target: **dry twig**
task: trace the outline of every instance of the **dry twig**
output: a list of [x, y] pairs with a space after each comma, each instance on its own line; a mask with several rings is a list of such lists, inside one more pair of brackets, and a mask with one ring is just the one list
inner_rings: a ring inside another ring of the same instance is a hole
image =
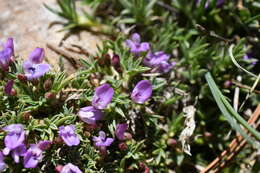
[[[234, 156], [246, 145], [246, 140], [240, 135], [233, 139], [228, 148], [224, 151], [214, 160], [202, 171], [199, 173], [207, 173], [211, 171], [212, 171], [215, 173], [219, 172], [222, 169], [226, 166], [229, 161], [231, 161]], [[252, 125], [253, 124], [256, 122], [259, 117], [260, 113], [260, 104], [259, 104], [252, 115], [248, 121], [248, 123]], [[258, 126], [259, 124], [255, 125]]]
[[78, 69], [79, 68], [79, 64], [77, 58], [65, 51], [56, 46], [49, 43], [47, 43], [47, 47], [51, 49], [53, 51], [60, 55], [61, 55], [69, 61], [74, 68], [74, 69]]

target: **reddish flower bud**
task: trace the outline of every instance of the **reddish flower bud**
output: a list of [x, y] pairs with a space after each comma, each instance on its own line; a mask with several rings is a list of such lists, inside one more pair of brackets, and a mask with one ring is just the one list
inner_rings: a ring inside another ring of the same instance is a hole
[[103, 54], [103, 57], [105, 65], [109, 67], [110, 65], [111, 67], [111, 58], [109, 54], [105, 54], [104, 56]]
[[55, 138], [54, 139], [53, 144], [63, 144], [63, 139], [62, 141], [61, 137], [57, 137]]
[[119, 56], [115, 54], [112, 58], [111, 63], [115, 70], [120, 73], [122, 72], [122, 70], [120, 66], [120, 57]]
[[57, 165], [55, 168], [56, 173], [60, 173], [62, 171], [63, 167], [62, 165]]
[[118, 55], [116, 54], [114, 54], [111, 60], [111, 62], [112, 66], [117, 67], [115, 66], [120, 66], [120, 59]]
[[51, 92], [47, 92], [46, 94], [45, 92], [45, 97], [47, 100], [54, 99], [56, 98], [56, 94]]
[[150, 172], [150, 168], [147, 166], [146, 165], [144, 173], [149, 173]]
[[224, 83], [224, 87], [227, 88], [231, 87], [232, 83], [232, 81], [228, 80], [227, 79]]
[[145, 164], [144, 162], [139, 162], [139, 167], [141, 170], [145, 170], [146, 165]]
[[31, 113], [29, 112], [24, 112], [22, 115], [23, 120], [28, 121], [30, 119], [31, 115]]
[[204, 131], [204, 136], [206, 140], [207, 138], [207, 140], [211, 138], [212, 137], [212, 133], [206, 131], [205, 133]]
[[175, 139], [171, 138], [167, 140], [167, 145], [173, 148], [175, 148], [177, 145], [177, 141]]
[[17, 95], [17, 91], [14, 89], [12, 89], [10, 95], [12, 96], [16, 96]]
[[51, 79], [47, 79], [44, 83], [44, 89], [47, 91], [51, 89], [52, 85], [52, 80]]
[[26, 82], [27, 81], [27, 77], [23, 74], [18, 74], [17, 77], [21, 82]]
[[124, 151], [128, 149], [128, 147], [126, 143], [124, 142], [122, 142], [118, 144], [118, 148], [122, 151]]

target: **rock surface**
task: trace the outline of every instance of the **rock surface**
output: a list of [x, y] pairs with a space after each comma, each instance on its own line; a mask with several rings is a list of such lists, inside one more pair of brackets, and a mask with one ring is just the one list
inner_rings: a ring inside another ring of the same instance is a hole
[[[46, 57], [46, 61], [50, 63], [54, 68], [55, 70], [59, 70], [59, 61], [61, 56], [51, 50], [47, 47], [47, 43], [58, 47], [67, 31], [58, 32], [62, 27], [62, 25], [53, 25], [51, 28], [50, 25], [53, 22], [62, 21], [62, 19], [49, 11], [43, 6], [43, 3], [48, 4], [49, 6], [58, 8], [56, 4], [56, 0], [34, 0], [30, 1], [26, 0], [0, 0], [0, 38], [1, 42], [5, 41], [9, 37], [13, 37], [15, 41], [15, 49], [16, 55], [25, 59], [27, 58], [29, 53], [36, 47], [42, 47], [45, 49]], [[62, 45], [68, 47], [72, 44], [76, 44], [87, 50], [89, 53], [94, 54], [97, 49], [96, 46], [97, 44], [101, 43], [101, 38], [90, 33], [86, 31], [81, 31], [81, 32], [70, 36], [64, 41]], [[68, 61], [64, 60], [65, 70], [73, 73], [73, 69]], [[77, 54], [73, 54], [73, 57], [82, 58], [87, 58], [82, 55]], [[63, 46], [58, 48], [66, 51]]]

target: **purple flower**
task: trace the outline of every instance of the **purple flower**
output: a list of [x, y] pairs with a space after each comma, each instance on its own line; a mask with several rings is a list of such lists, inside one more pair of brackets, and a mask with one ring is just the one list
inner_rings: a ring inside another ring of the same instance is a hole
[[140, 81], [139, 81], [133, 90], [131, 96], [132, 100], [137, 103], [142, 104], [150, 98], [152, 94], [152, 83], [151, 85], [150, 81], [146, 80], [142, 80]]
[[21, 145], [17, 147], [11, 151], [11, 155], [15, 162], [15, 163], [19, 163], [20, 159], [19, 157], [21, 156], [25, 156], [24, 155], [26, 152], [26, 148], [25, 144], [21, 144]]
[[76, 133], [75, 134], [75, 129], [74, 125], [66, 125], [68, 126], [63, 126], [59, 127], [59, 135], [63, 140], [66, 144], [66, 145], [71, 146], [75, 146], [79, 144], [80, 142], [80, 141]]
[[6, 168], [7, 167], [5, 162], [4, 161], [4, 156], [2, 152], [0, 152], [0, 171], [4, 171]]
[[60, 173], [82, 173], [82, 171], [76, 166], [70, 163], [69, 163], [64, 166], [63, 167]]
[[36, 64], [28, 60], [24, 62], [23, 67], [25, 74], [25, 75], [29, 80], [36, 79], [42, 76], [50, 70], [50, 65], [48, 64]]
[[95, 108], [96, 107], [90, 106], [86, 106], [88, 107], [84, 107], [79, 110], [78, 114], [81, 120], [89, 124], [94, 124], [92, 125], [96, 124], [97, 119], [98, 120], [101, 120], [103, 118], [103, 114], [100, 110]]
[[99, 135], [98, 137], [94, 136], [93, 139], [94, 143], [95, 141], [95, 146], [98, 147], [106, 147], [111, 145], [114, 140], [113, 138], [106, 138], [106, 136], [105, 132], [101, 131], [100, 130]]
[[35, 64], [39, 64], [42, 63], [44, 56], [45, 55], [44, 50], [43, 48], [37, 48], [39, 47], [35, 48], [30, 54], [29, 57], [29, 61], [30, 61]]
[[255, 59], [253, 59], [252, 55], [253, 57], [252, 53], [248, 53], [243, 56], [243, 60], [251, 62], [252, 65], [256, 65], [257, 64], [257, 60]]
[[[220, 7], [224, 4], [225, 0], [217, 0], [216, 5], [217, 8], [222, 8]], [[205, 8], [208, 8], [209, 6], [209, 2], [210, 4], [211, 0], [207, 0], [205, 4]], [[196, 5], [199, 6], [201, 2], [201, 0], [196, 0]]]
[[50, 70], [50, 66], [51, 65], [42, 63], [44, 56], [44, 50], [41, 48], [37, 48], [29, 55], [29, 59], [24, 62], [23, 65], [23, 70], [24, 68], [25, 75], [29, 80], [36, 79], [42, 76]]
[[135, 33], [131, 36], [131, 39], [126, 40], [126, 46], [129, 47], [131, 52], [137, 55], [142, 52], [145, 52], [149, 50], [150, 48], [150, 47], [149, 43], [145, 42], [141, 42], [141, 39], [139, 34]]
[[217, 0], [217, 5], [216, 3], [217, 8], [219, 8], [224, 4], [225, 0]]
[[11, 95], [14, 82], [13, 80], [9, 80], [5, 86], [4, 88], [4, 92], [5, 94], [10, 96]]
[[30, 147], [23, 156], [24, 156], [23, 160], [25, 161], [23, 163], [25, 168], [35, 168], [42, 159], [43, 158], [43, 154], [42, 154], [44, 150], [45, 150], [50, 146], [51, 142], [46, 140], [42, 141], [41, 141], [36, 144], [31, 144]]
[[12, 57], [14, 54], [14, 49], [13, 38], [8, 38], [4, 46], [4, 49], [11, 49], [12, 54], [11, 52]]
[[35, 144], [31, 144], [30, 148], [28, 149], [24, 155], [23, 162], [24, 160], [23, 164], [25, 168], [35, 168], [40, 161], [41, 161], [43, 157], [42, 152], [44, 151], [42, 150]]
[[116, 130], [115, 133], [116, 137], [120, 140], [124, 140], [125, 138], [124, 134], [125, 132], [128, 128], [128, 124], [124, 123], [123, 124], [119, 124], [116, 126]]
[[155, 67], [159, 65], [162, 61], [168, 61], [170, 57], [170, 55], [166, 54], [162, 51], [160, 51], [153, 53], [151, 52], [150, 51], [144, 59], [143, 63], [147, 66], [151, 67]]
[[25, 138], [25, 133], [23, 125], [19, 124], [12, 124], [3, 128], [3, 130], [7, 131], [8, 133], [5, 137], [4, 141], [5, 145], [3, 152], [4, 155], [8, 155], [10, 152], [12, 150], [16, 148], [21, 145], [23, 145]]
[[12, 38], [8, 38], [8, 39], [4, 45], [3, 44], [3, 49], [4, 50], [0, 51], [0, 67], [3, 69], [1, 70], [8, 71], [8, 68], [11, 61], [11, 57], [14, 55], [14, 51], [13, 40]]
[[51, 141], [45, 140], [41, 141], [37, 144], [38, 149], [39, 148], [43, 151], [49, 148], [51, 144]]
[[153, 70], [161, 73], [166, 73], [170, 71], [176, 63], [177, 62], [168, 62], [170, 55], [167, 54], [162, 51], [159, 51], [154, 53], [150, 52], [146, 56], [143, 61], [144, 65], [145, 65], [147, 66], [155, 69]]
[[95, 91], [92, 102], [92, 106], [93, 106], [97, 109], [105, 109], [107, 106], [111, 101], [114, 94], [114, 89], [109, 86], [111, 85], [107, 84], [104, 84], [100, 86], [95, 89]]
[[161, 73], [168, 73], [176, 64], [176, 62], [168, 62], [164, 61], [160, 63], [158, 67], [157, 71]]

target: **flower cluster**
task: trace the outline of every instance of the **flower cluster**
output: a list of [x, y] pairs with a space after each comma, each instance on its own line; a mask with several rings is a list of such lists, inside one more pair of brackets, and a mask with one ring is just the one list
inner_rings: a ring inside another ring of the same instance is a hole
[[0, 156], [0, 162], [1, 168], [0, 170], [4, 170], [5, 166], [4, 160], [4, 156], [11, 154], [12, 157], [15, 163], [19, 163], [20, 161], [20, 157], [23, 157], [23, 164], [25, 168], [35, 168], [39, 162], [40, 162], [43, 157], [42, 153], [43, 153], [44, 149], [45, 151], [51, 143], [50, 141], [41, 141], [37, 144], [31, 144], [29, 148], [30, 149], [26, 149], [25, 140], [25, 133], [23, 125], [19, 124], [12, 124], [3, 128], [3, 130], [7, 132], [7, 134], [4, 139], [5, 147], [1, 153]]
[[126, 40], [126, 46], [130, 48], [131, 53], [132, 53], [135, 55], [140, 55], [141, 52], [148, 52], [146, 56], [143, 60], [143, 64], [146, 66], [151, 67], [153, 72], [166, 73], [167, 73], [173, 68], [176, 63], [177, 62], [171, 62], [169, 61], [170, 57], [171, 56], [162, 51], [153, 52], [150, 50], [150, 46], [149, 43], [146, 42], [142, 43], [140, 41], [140, 35], [136, 33], [134, 33], [131, 37], [131, 39], [130, 40]]
[[[50, 148], [53, 143], [47, 140], [43, 140], [33, 144], [27, 145], [25, 127], [21, 124], [10, 124], [2, 129], [7, 133], [4, 139], [5, 148], [0, 153], [0, 171], [6, 170], [7, 166], [5, 162], [5, 156], [11, 155], [15, 163], [19, 163], [22, 157], [24, 168], [36, 168], [39, 163], [44, 159], [44, 151]], [[112, 101], [114, 94], [114, 89], [108, 84], [103, 84], [96, 88], [90, 106], [82, 107], [78, 113], [79, 118], [86, 123], [92, 125], [96, 125], [97, 121], [104, 119], [104, 111]], [[42, 48], [36, 48], [29, 56], [29, 57], [23, 64], [24, 75], [26, 79], [24, 80], [35, 80], [42, 76], [50, 70], [50, 65], [43, 63], [45, 53]], [[139, 104], [143, 104], [148, 101], [152, 94], [152, 83], [148, 80], [140, 80], [133, 89], [130, 95], [132, 101]], [[58, 132], [59, 138], [69, 147], [80, 145], [80, 139], [73, 124], [68, 125], [63, 125], [59, 127]], [[115, 139], [110, 137], [107, 137], [104, 131], [100, 130], [98, 133], [99, 135], [92, 138], [95, 147], [99, 150], [101, 154], [107, 154], [107, 148], [113, 143]], [[1, 66], [3, 71], [7, 71], [13, 55], [13, 42], [10, 38], [5, 45], [0, 57], [1, 58]], [[137, 46], [131, 50], [137, 55], [142, 52], [147, 52], [150, 48], [149, 43], [141, 43], [139, 34], [135, 34], [132, 38], [132, 42], [128, 39], [128, 43]], [[123, 145], [126, 138], [126, 132], [128, 129], [128, 125], [127, 123], [117, 124], [114, 135]], [[81, 173], [81, 170], [76, 166], [71, 163], [69, 163], [64, 166], [58, 167], [60, 173], [76, 172]], [[8, 80], [4, 87], [4, 93], [9, 96], [12, 96], [14, 91], [13, 87], [15, 80]], [[158, 66], [154, 64], [162, 64], [153, 60], [150, 64], [154, 67]], [[8, 54], [6, 61], [2, 61], [4, 56], [1, 55], [4, 53]], [[167, 58], [161, 58], [166, 61], [170, 58], [169, 57]], [[126, 147], [122, 145], [121, 148], [123, 149]]]

